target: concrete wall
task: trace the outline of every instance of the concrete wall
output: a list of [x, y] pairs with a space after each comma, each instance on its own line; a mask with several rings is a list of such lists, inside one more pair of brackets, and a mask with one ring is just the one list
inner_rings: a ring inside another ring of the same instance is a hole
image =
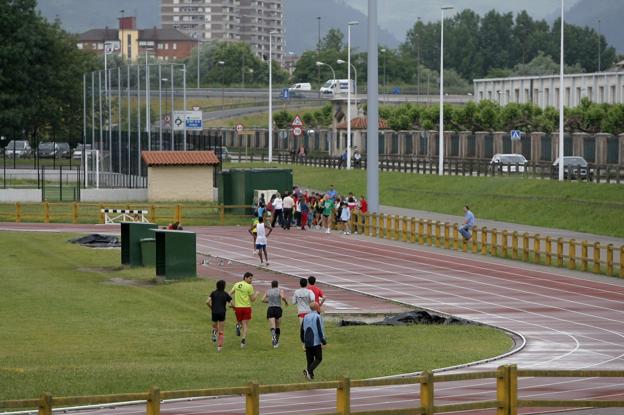
[[143, 202], [148, 200], [148, 189], [128, 189], [124, 188], [108, 189], [94, 189], [90, 188], [88, 189], [81, 189], [80, 193], [81, 195], [81, 202], [119, 202], [136, 201]]
[[180, 201], [184, 200], [207, 201], [215, 201], [213, 183], [214, 167], [205, 165], [203, 166], [152, 166], [148, 168], [148, 199], [150, 202], [163, 201]]
[[42, 199], [42, 193], [41, 189], [0, 189], [0, 202], [5, 203], [28, 202], [41, 203]]

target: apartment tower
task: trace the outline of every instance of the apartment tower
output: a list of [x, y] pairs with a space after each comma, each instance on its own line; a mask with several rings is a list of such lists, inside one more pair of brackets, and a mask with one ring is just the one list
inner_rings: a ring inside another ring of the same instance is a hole
[[283, 0], [161, 0], [161, 22], [163, 28], [174, 28], [201, 42], [214, 40], [219, 41], [245, 42], [250, 45], [253, 52], [259, 57], [268, 59], [270, 32], [276, 32], [273, 36], [273, 59], [283, 63], [284, 57], [284, 29]]

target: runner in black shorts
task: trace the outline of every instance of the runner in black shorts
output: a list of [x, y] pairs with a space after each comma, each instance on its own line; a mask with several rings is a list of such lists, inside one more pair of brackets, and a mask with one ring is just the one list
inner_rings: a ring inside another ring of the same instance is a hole
[[206, 302], [208, 306], [212, 309], [212, 320], [213, 324], [212, 333], [212, 341], [217, 343], [217, 351], [221, 352], [223, 344], [224, 325], [226, 314], [226, 307], [229, 302], [231, 305], [232, 298], [225, 290], [225, 286], [226, 284], [224, 280], [219, 280], [216, 285], [216, 290], [212, 292]]
[[273, 347], [275, 348], [279, 347], [280, 327], [280, 321], [282, 314], [281, 302], [283, 301], [286, 307], [288, 304], [286, 299], [283, 290], [278, 288], [278, 281], [273, 280], [271, 284], [271, 288], [264, 294], [263, 302], [268, 303], [267, 318], [269, 321]]

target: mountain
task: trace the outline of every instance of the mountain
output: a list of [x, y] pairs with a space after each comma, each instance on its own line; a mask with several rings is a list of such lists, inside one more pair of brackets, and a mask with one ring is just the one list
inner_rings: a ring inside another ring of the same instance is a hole
[[581, 0], [567, 12], [566, 17], [567, 22], [590, 27], [598, 30], [598, 20], [600, 20], [600, 33], [605, 36], [608, 44], [616, 48], [619, 53], [624, 53], [624, 38], [622, 34], [620, 25], [624, 16], [624, 1], [620, 0]]
[[[331, 28], [338, 28], [344, 33], [346, 42], [346, 25], [348, 21], [357, 20], [361, 24], [352, 28], [352, 45], [361, 50], [366, 49], [367, 39], [366, 25], [368, 19], [363, 13], [349, 6], [342, 0], [286, 0], [284, 5], [286, 33], [286, 50], [299, 54], [305, 50], [315, 49], [318, 38], [318, 23], [317, 16], [321, 16], [321, 37]], [[123, 9], [126, 16], [132, 15], [137, 16], [137, 24], [141, 29], [160, 25], [160, 0], [39, 0], [38, 7], [44, 17], [53, 20], [58, 17], [66, 30], [77, 33], [83, 32], [93, 28], [115, 27]], [[387, 30], [379, 30], [379, 44], [393, 48], [400, 42]]]

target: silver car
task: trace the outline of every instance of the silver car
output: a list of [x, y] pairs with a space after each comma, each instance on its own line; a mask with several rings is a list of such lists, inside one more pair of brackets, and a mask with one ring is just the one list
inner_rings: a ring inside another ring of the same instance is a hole
[[495, 154], [490, 162], [490, 165], [493, 171], [497, 172], [510, 173], [522, 173], [526, 171], [526, 167], [528, 163], [527, 159], [521, 154]]

